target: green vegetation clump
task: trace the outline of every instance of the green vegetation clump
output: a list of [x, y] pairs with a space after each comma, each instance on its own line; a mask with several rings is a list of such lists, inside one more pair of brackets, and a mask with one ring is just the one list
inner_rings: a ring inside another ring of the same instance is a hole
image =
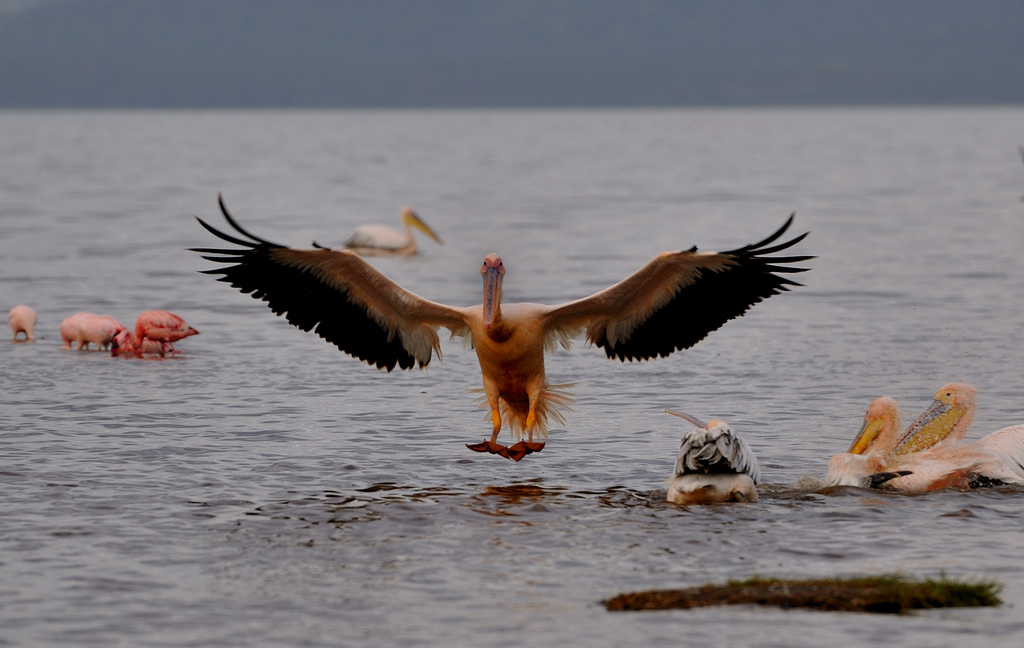
[[684, 609], [716, 605], [755, 604], [794, 608], [798, 607], [829, 611], [854, 611], [884, 613], [905, 613], [911, 610], [950, 607], [995, 606], [1002, 603], [998, 595], [1002, 587], [994, 582], [964, 583], [941, 576], [937, 579], [913, 580], [897, 574], [875, 576], [802, 580], [790, 580], [756, 577], [742, 581], [730, 581], [725, 585], [708, 584], [695, 588], [671, 590], [655, 590], [622, 594], [602, 602], [609, 611]]

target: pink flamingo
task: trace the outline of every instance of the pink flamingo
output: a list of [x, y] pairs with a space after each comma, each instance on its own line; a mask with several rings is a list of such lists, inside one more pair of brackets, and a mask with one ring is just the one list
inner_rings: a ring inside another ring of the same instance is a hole
[[25, 333], [25, 341], [34, 341], [34, 336], [33, 331], [37, 321], [37, 314], [31, 307], [23, 305], [18, 305], [9, 310], [8, 322], [13, 334], [12, 342], [17, 342], [19, 333]]
[[111, 356], [116, 356], [165, 355], [168, 353], [174, 354], [181, 353], [169, 343], [147, 339], [143, 340], [140, 349], [136, 349], [131, 338], [131, 332], [126, 329], [114, 336], [111, 342]]
[[116, 334], [127, 328], [112, 317], [104, 315], [98, 315], [88, 312], [80, 312], [68, 317], [61, 323], [60, 332], [64, 348], [72, 349], [72, 343], [76, 344], [78, 350], [86, 350], [90, 343], [95, 343], [100, 349], [104, 349], [109, 345]]
[[156, 353], [162, 356], [169, 352], [176, 353], [171, 343], [189, 336], [200, 334], [197, 330], [191, 327], [179, 316], [164, 310], [151, 310], [138, 315], [134, 333], [127, 331], [120, 332], [112, 344], [112, 355], [131, 353], [140, 358], [146, 353]]

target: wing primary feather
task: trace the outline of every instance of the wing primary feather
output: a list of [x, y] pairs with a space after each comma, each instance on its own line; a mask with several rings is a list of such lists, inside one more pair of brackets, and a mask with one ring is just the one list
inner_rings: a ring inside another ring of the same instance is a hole
[[[235, 237], [215, 228], [196, 216], [196, 220], [209, 232], [220, 239], [233, 244], [241, 246], [250, 246], [252, 245], [251, 241], [246, 241]], [[196, 251], [201, 252], [212, 251], [208, 248], [190, 248], [191, 251]]]
[[[737, 252], [761, 248], [773, 242], [781, 237], [793, 223], [795, 218], [795, 212], [793, 212], [778, 230], [763, 240], [757, 243], [748, 245], [736, 251]], [[789, 244], [783, 244], [787, 247], [803, 239], [808, 234], [806, 233], [795, 239]]]
[[235, 230], [254, 241], [272, 247], [284, 247], [282, 246], [268, 241], [252, 234], [243, 228], [231, 215], [225, 205], [222, 194], [218, 194], [218, 203], [223, 215], [227, 221]]
[[[788, 241], [771, 247], [764, 248], [760, 247], [753, 247], [746, 250], [746, 251], [751, 252], [755, 251], [759, 254], [764, 255], [770, 255], [789, 248], [803, 240], [810, 232], [806, 232]], [[810, 259], [814, 257], [806, 257]]]

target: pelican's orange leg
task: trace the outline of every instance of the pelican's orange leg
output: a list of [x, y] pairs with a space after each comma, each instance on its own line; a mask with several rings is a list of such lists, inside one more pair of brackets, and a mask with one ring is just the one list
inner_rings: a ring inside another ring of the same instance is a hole
[[534, 431], [537, 422], [536, 417], [536, 407], [542, 390], [543, 382], [535, 382], [531, 387], [529, 391], [529, 408], [526, 423], [527, 440], [522, 440], [511, 446], [508, 449], [512, 459], [518, 461], [527, 455], [542, 450], [545, 443], [533, 443]]
[[534, 431], [537, 421], [536, 411], [544, 386], [543, 378], [531, 381], [529, 392], [529, 409], [526, 424], [528, 439], [523, 444], [526, 454], [528, 454], [542, 450], [545, 444], [542, 442], [533, 442]]
[[499, 435], [502, 425], [502, 421], [497, 404], [497, 397], [492, 398], [490, 393], [487, 393], [488, 401], [491, 406], [491, 410], [493, 429], [491, 438], [476, 444], [466, 444], [468, 449], [478, 452], [486, 452], [504, 457], [516, 461], [520, 460], [523, 456], [516, 457], [512, 455], [507, 447], [497, 443], [497, 439]]

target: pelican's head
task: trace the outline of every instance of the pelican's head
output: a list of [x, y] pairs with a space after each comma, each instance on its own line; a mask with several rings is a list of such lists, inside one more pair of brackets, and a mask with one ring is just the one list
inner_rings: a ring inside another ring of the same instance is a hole
[[976, 389], [966, 383], [950, 383], [945, 385], [935, 394], [933, 404], [904, 432], [897, 445], [894, 454], [900, 455], [908, 454], [929, 448], [949, 436], [954, 427], [963, 420], [969, 425], [974, 416]]
[[430, 238], [439, 244], [443, 244], [442, 240], [438, 236], [418, 215], [411, 207], [403, 207], [401, 214], [403, 223], [421, 231]]
[[852, 454], [865, 454], [869, 449], [873, 450], [877, 449], [885, 451], [890, 450], [895, 442], [895, 435], [899, 428], [899, 409], [895, 401], [889, 397], [880, 397], [872, 401], [865, 413], [863, 426], [855, 439], [848, 452]]
[[502, 283], [505, 270], [501, 258], [495, 253], [486, 255], [481, 268], [481, 273], [484, 283], [484, 294], [483, 313], [485, 327], [490, 329], [496, 314], [500, 309], [500, 303], [502, 292]]

